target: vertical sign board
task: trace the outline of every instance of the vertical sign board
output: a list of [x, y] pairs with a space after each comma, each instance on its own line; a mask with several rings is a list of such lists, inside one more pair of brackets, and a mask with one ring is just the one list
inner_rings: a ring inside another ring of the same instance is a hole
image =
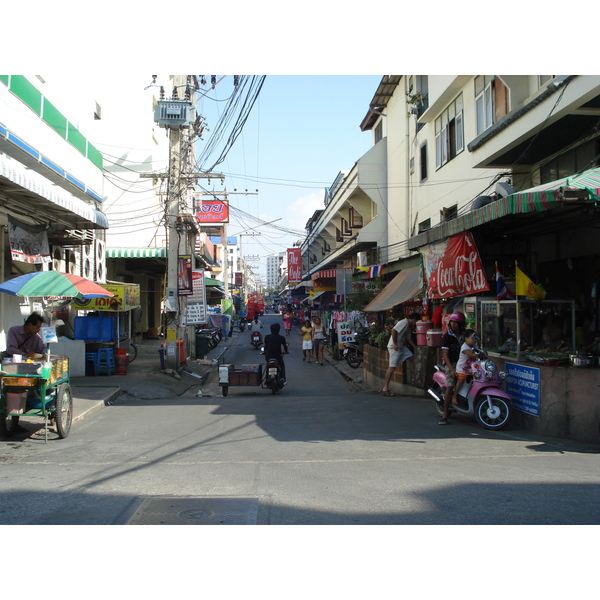
[[505, 366], [507, 374], [506, 383], [506, 391], [510, 396], [513, 402], [514, 407], [522, 412], [536, 416], [540, 416], [540, 369], [513, 363], [506, 362]]
[[354, 341], [353, 333], [350, 322], [344, 321], [346, 322], [337, 322], [336, 327], [337, 327], [338, 345], [340, 349], [346, 344]]
[[302, 273], [301, 248], [287, 248], [288, 282], [290, 284], [299, 284], [302, 280]]
[[193, 291], [192, 295], [188, 296], [188, 300], [186, 310], [186, 320], [187, 324], [200, 324], [207, 323], [206, 300], [204, 273], [204, 269], [192, 269], [192, 275]]

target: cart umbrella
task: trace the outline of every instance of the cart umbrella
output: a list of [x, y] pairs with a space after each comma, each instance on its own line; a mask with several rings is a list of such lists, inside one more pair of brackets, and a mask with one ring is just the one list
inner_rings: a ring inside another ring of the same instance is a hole
[[46, 297], [91, 298], [112, 297], [114, 294], [95, 283], [83, 277], [75, 275], [62, 273], [57, 271], [40, 271], [19, 276], [0, 284], [0, 291], [13, 295], [25, 297]]

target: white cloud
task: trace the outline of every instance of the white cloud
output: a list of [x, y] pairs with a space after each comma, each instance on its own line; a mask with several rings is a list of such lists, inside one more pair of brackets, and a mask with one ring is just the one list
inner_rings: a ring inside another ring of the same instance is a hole
[[307, 222], [314, 212], [324, 208], [323, 199], [324, 197], [323, 192], [309, 194], [298, 199], [286, 207], [286, 211], [288, 215], [288, 226], [293, 229], [304, 231]]

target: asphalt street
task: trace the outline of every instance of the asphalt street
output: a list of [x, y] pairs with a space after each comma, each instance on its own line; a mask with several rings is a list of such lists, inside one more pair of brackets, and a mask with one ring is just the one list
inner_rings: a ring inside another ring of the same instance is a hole
[[[511, 426], [503, 432], [488, 432], [472, 421], [456, 418], [449, 426], [440, 427], [432, 401], [417, 397], [384, 397], [346, 378], [330, 361], [322, 367], [302, 360], [300, 332], [295, 327], [289, 337], [291, 353], [286, 359], [289, 384], [277, 395], [255, 386], [230, 386], [227, 398], [221, 395], [214, 369], [204, 385], [185, 386], [158, 372], [147, 376], [145, 389], [138, 381], [135, 393], [124, 393], [111, 404], [74, 423], [68, 439], [44, 441], [34, 437], [0, 441], [0, 524], [296, 524], [449, 525], [600, 524], [600, 447], [541, 438]], [[239, 365], [263, 362], [259, 352], [252, 348], [248, 331], [221, 341], [221, 360]], [[266, 326], [281, 319], [267, 314], [263, 319]]]

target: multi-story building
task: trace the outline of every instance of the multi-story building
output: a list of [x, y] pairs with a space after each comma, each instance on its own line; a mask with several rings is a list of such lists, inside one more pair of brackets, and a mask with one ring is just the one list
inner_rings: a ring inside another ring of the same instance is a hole
[[286, 252], [281, 252], [279, 253], [271, 254], [266, 257], [267, 262], [266, 281], [266, 287], [277, 289], [281, 278], [281, 268], [285, 261]]
[[[80, 274], [99, 281], [106, 281], [104, 255], [105, 233], [109, 223], [103, 211], [103, 156], [90, 137], [94, 118], [98, 117], [99, 106], [89, 103], [86, 122], [64, 108], [69, 105], [67, 90], [54, 88], [42, 76], [0, 75], [0, 225], [0, 280], [4, 281], [20, 274], [51, 269]], [[4, 333], [10, 326], [23, 323], [23, 317], [34, 308], [21, 298], [0, 294], [0, 310], [3, 327], [0, 344], [5, 343]], [[84, 254], [93, 257], [84, 266]]]

